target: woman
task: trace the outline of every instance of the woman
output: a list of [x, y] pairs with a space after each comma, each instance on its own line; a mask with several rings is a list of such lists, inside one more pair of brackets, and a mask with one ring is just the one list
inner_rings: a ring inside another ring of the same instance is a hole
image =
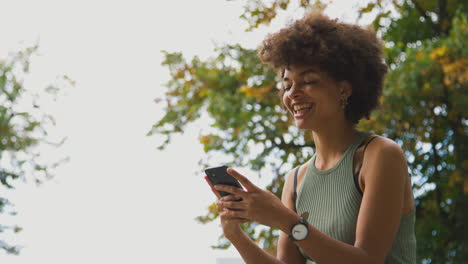
[[[338, 22], [320, 14], [311, 13], [276, 33], [268, 35], [258, 49], [259, 59], [280, 72], [283, 87], [280, 93], [283, 105], [292, 115], [298, 128], [312, 133], [316, 148], [315, 153], [309, 161], [288, 173], [280, 201], [273, 193], [258, 188], [244, 176], [230, 168], [227, 172], [242, 183], [246, 190], [224, 185], [213, 185], [207, 180], [218, 199], [217, 204], [224, 233], [236, 248], [247, 263], [390, 263], [416, 263], [416, 242], [414, 233], [415, 209], [409, 174], [404, 155], [399, 145], [389, 139], [356, 129], [356, 124], [364, 117], [369, 117], [370, 112], [377, 107], [387, 67], [383, 64], [381, 43], [374, 33], [356, 26]], [[242, 231], [240, 224], [247, 221], [254, 221], [281, 230], [278, 242], [276, 257], [265, 252]], [[227, 191], [232, 194], [221, 198], [216, 191]]]

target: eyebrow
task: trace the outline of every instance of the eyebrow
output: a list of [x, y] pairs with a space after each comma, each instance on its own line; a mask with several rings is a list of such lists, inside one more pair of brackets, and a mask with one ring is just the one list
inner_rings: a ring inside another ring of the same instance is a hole
[[[305, 75], [307, 73], [319, 73], [315, 70], [313, 69], [309, 69], [304, 71], [300, 73], [299, 72], [299, 76]], [[283, 81], [286, 81], [290, 79], [286, 77], [285, 77], [284, 76]]]

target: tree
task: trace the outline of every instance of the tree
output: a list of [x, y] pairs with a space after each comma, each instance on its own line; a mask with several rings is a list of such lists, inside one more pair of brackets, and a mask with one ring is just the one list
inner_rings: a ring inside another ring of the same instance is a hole
[[[463, 48], [468, 39], [467, 7], [459, 0], [400, 0], [387, 1], [375, 0], [357, 10], [360, 17], [373, 14], [373, 22], [369, 25], [385, 42], [385, 59], [390, 71], [386, 79], [382, 99], [382, 111], [375, 111], [368, 120], [363, 120], [358, 124], [359, 128], [389, 137], [399, 143], [405, 151], [413, 177], [413, 187], [416, 197], [418, 256], [420, 263], [460, 263], [468, 258], [466, 240], [468, 236], [463, 226], [468, 220], [462, 209], [467, 208], [468, 178], [468, 117], [465, 110], [468, 106], [468, 51]], [[238, 45], [228, 45], [214, 49], [218, 56], [202, 61], [196, 56], [188, 62], [180, 52], [166, 53], [163, 64], [169, 68], [172, 78], [167, 84], [168, 91], [165, 95], [166, 115], [154, 125], [148, 135], [156, 133], [166, 135], [166, 141], [159, 147], [163, 149], [169, 142], [173, 133], [182, 133], [186, 125], [200, 118], [202, 113], [207, 113], [212, 119], [213, 132], [199, 137], [208, 156], [200, 164], [205, 167], [210, 155], [222, 153], [231, 158], [229, 165], [249, 168], [256, 171], [268, 169], [273, 173], [273, 180], [266, 188], [280, 197], [286, 172], [309, 159], [314, 145], [310, 134], [303, 134], [292, 126], [292, 121], [280, 104], [276, 91], [280, 80], [275, 72], [261, 64], [254, 50], [245, 49]], [[297, 2], [304, 8], [324, 8], [325, 3], [319, 2], [281, 0], [264, 2], [251, 0], [246, 3], [245, 13], [240, 17], [250, 23], [248, 30], [252, 30], [263, 24], [268, 24], [280, 9], [285, 10], [291, 2]], [[254, 223], [247, 223], [242, 228], [268, 252], [275, 252], [278, 231]], [[210, 222], [217, 218], [216, 206], [212, 203], [206, 215], [196, 218], [203, 223]], [[231, 244], [221, 236], [220, 243], [214, 248], [227, 248]]]
[[[47, 137], [47, 126], [55, 123], [53, 117], [41, 111], [39, 94], [33, 94], [25, 88], [22, 78], [29, 73], [30, 59], [33, 54], [37, 52], [37, 45], [13, 54], [8, 58], [0, 61], [0, 178], [0, 187], [12, 189], [14, 186], [13, 182], [20, 179], [33, 180], [37, 185], [54, 176], [51, 171], [59, 165], [67, 161], [67, 158], [50, 164], [40, 160], [40, 154], [37, 149], [42, 143], [58, 147], [64, 143], [65, 137], [58, 142], [48, 142]], [[1, 194], [0, 199], [0, 214], [16, 214], [12, 203]], [[6, 241], [0, 239], [0, 248], [11, 254], [19, 254], [21, 246], [11, 245]], [[54, 101], [62, 88], [51, 85], [44, 89], [43, 93], [53, 96]], [[23, 229], [16, 225], [12, 226], [0, 225], [0, 232], [12, 231], [16, 233]], [[24, 110], [27, 96], [32, 97], [33, 110]], [[74, 83], [64, 75], [60, 81], [64, 81], [63, 85]]]

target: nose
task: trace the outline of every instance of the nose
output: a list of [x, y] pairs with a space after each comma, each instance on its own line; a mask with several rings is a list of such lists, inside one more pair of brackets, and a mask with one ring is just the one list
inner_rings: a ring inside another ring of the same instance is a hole
[[287, 96], [291, 99], [297, 98], [302, 92], [302, 91], [298, 85], [295, 84], [294, 83], [288, 91], [287, 90], [288, 94]]

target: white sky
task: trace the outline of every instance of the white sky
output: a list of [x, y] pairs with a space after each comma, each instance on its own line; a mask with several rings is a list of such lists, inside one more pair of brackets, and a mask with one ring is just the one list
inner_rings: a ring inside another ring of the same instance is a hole
[[[55, 178], [36, 188], [32, 183], [17, 183], [13, 192], [0, 189], [0, 195], [8, 195], [19, 213], [15, 218], [0, 214], [0, 223], [17, 223], [25, 229], [16, 235], [0, 232], [0, 239], [25, 246], [19, 256], [9, 256], [0, 250], [0, 263], [22, 264], [31, 263], [162, 263], [203, 263], [214, 264], [216, 258], [238, 256], [235, 250], [221, 251], [211, 249], [221, 231], [218, 221], [209, 225], [198, 224], [194, 218], [205, 213], [207, 206], [215, 200], [200, 173], [198, 161], [205, 155], [197, 139], [207, 120], [189, 126], [183, 135], [173, 137], [173, 143], [162, 152], [155, 149], [162, 137], [145, 135], [154, 123], [163, 116], [162, 105], [154, 104], [153, 99], [162, 95], [165, 90], [164, 84], [169, 78], [168, 71], [161, 66], [163, 49], [170, 52], [181, 51], [187, 59], [198, 54], [202, 59], [213, 55], [214, 44], [240, 43], [249, 48], [256, 47], [268, 31], [275, 31], [284, 25], [289, 18], [300, 16], [300, 12], [293, 8], [276, 19], [272, 25], [250, 33], [245, 33], [246, 24], [239, 19], [244, 1], [207, 0], [199, 1], [126, 1], [0, 0], [1, 11], [0, 20], [0, 58], [6, 58], [9, 53], [39, 42], [39, 55], [32, 58], [31, 73], [26, 81], [27, 89], [41, 89], [55, 81], [57, 76], [65, 74], [76, 81], [76, 86], [70, 89], [55, 103], [49, 103], [45, 109], [57, 119], [57, 125], [50, 128], [50, 139], [57, 139], [67, 135], [68, 141], [58, 150], [44, 149], [44, 156], [52, 160], [69, 155], [72, 160], [58, 168]], [[328, 14], [352, 22], [350, 18], [355, 12], [347, 13], [357, 1], [335, 1]], [[254, 182], [262, 186], [269, 180], [265, 177], [260, 180], [250, 175]]]

